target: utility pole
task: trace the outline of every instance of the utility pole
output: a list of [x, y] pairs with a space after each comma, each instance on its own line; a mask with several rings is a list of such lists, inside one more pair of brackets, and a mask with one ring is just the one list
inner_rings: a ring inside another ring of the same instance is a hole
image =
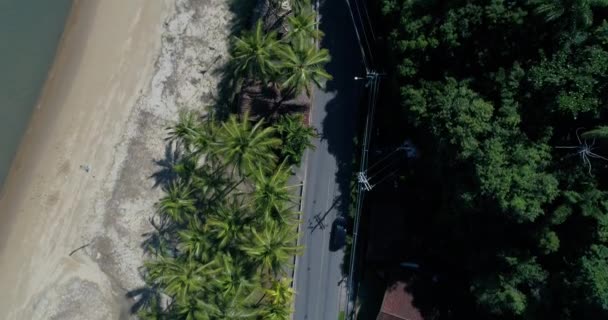
[[368, 90], [368, 110], [361, 149], [360, 166], [358, 179], [359, 183], [356, 197], [356, 201], [354, 223], [352, 238], [352, 244], [349, 265], [349, 270], [347, 286], [347, 301], [345, 313], [346, 319], [354, 319], [354, 302], [356, 299], [356, 293], [354, 279], [354, 273], [356, 258], [358, 234], [359, 226], [364, 194], [365, 191], [370, 191], [372, 188], [365, 173], [368, 165], [368, 154], [370, 141], [377, 98], [377, 92], [379, 88], [379, 80], [380, 74], [373, 70], [367, 72], [366, 77], [362, 78], [357, 77], [355, 80], [361, 80], [366, 79], [366, 87]]

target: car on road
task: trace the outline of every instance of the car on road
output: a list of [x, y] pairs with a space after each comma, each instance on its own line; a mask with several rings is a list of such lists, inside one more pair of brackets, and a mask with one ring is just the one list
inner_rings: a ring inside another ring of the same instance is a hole
[[330, 237], [330, 251], [336, 251], [340, 249], [345, 246], [346, 240], [346, 233], [347, 223], [345, 217], [339, 216], [333, 221]]

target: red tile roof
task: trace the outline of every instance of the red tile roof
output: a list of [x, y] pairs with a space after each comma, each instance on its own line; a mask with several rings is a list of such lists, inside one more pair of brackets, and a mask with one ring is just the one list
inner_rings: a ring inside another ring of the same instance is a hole
[[379, 314], [376, 320], [424, 320], [420, 312], [413, 304], [413, 297], [407, 290], [407, 285], [405, 282], [399, 281], [386, 289], [381, 309]]

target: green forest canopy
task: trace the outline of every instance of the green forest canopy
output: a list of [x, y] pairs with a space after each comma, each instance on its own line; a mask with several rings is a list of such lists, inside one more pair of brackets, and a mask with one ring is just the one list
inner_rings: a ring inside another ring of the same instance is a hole
[[608, 162], [593, 155], [608, 156], [608, 141], [606, 137], [608, 89], [608, 1], [592, 0], [488, 0], [450, 1], [382, 0], [382, 11], [388, 26], [392, 59], [398, 64], [396, 79], [399, 89], [402, 115], [415, 131], [422, 150], [421, 166], [410, 178], [411, 187], [422, 188], [425, 199], [416, 214], [432, 216], [428, 221], [449, 221], [450, 226], [432, 225], [442, 240], [426, 239], [424, 250], [463, 269], [466, 284], [459, 286], [463, 298], [454, 299], [453, 304], [471, 304], [477, 315], [452, 315], [453, 318], [508, 319], [608, 319]]

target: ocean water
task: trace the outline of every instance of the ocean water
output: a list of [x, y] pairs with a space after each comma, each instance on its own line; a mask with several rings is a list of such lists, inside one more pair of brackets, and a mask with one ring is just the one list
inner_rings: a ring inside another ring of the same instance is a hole
[[0, 0], [0, 190], [9, 169], [11, 162], [26, 128], [33, 108], [37, 100], [51, 65], [73, 0]]

